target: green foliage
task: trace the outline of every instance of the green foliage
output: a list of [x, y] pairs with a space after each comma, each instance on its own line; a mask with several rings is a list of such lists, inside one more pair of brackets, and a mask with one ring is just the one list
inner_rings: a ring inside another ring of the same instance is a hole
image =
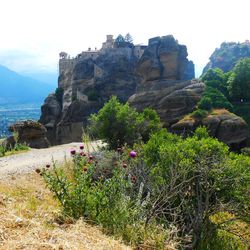
[[[218, 218], [231, 222], [231, 217], [225, 217], [220, 213], [232, 213], [235, 218], [240, 218], [244, 223], [249, 220], [249, 214], [250, 202], [249, 198], [250, 180], [250, 157], [231, 153], [226, 145], [213, 138], [209, 137], [205, 127], [199, 127], [192, 137], [184, 138], [169, 133], [164, 129], [158, 131], [151, 135], [149, 141], [141, 147], [137, 143], [134, 147], [137, 153], [136, 158], [129, 158], [130, 149], [122, 148], [119, 152], [107, 151], [100, 151], [92, 157], [77, 153], [73, 156], [73, 166], [65, 169], [54, 167], [51, 171], [43, 169], [42, 174], [48, 186], [54, 193], [61, 204], [65, 215], [77, 218], [83, 217], [86, 221], [91, 221], [102, 226], [106, 232], [121, 236], [126, 242], [141, 247], [147, 245], [153, 248], [162, 249], [166, 248], [166, 244], [178, 235], [180, 242], [179, 246], [192, 249], [207, 249], [211, 246], [218, 250], [222, 243], [229, 247], [244, 246], [244, 242], [238, 237], [232, 237], [233, 227], [223, 227]], [[118, 107], [126, 107], [126, 112], [128, 106], [119, 104], [116, 99], [112, 97], [111, 102]], [[146, 110], [144, 115], [148, 116], [152, 113]], [[217, 220], [211, 218], [217, 215]]]
[[212, 108], [224, 108], [230, 111], [234, 110], [232, 105], [224, 95], [217, 89], [210, 87], [207, 86], [200, 102], [204, 102], [201, 100], [204, 98], [209, 98], [211, 100], [212, 104]]
[[191, 116], [192, 117], [198, 119], [202, 119], [206, 117], [207, 117], [208, 113], [206, 110], [205, 110], [198, 109], [194, 111], [190, 114]]
[[[161, 201], [158, 200], [159, 204], [165, 204], [166, 207], [160, 209], [154, 208], [158, 216], [163, 216], [164, 220], [169, 222], [174, 221], [179, 221], [178, 227], [183, 234], [188, 235], [192, 235], [193, 246], [201, 244], [202, 235], [208, 237], [210, 221], [208, 217], [221, 209], [225, 210], [233, 211], [239, 216], [246, 218], [250, 207], [248, 191], [250, 187], [250, 158], [242, 155], [231, 154], [226, 145], [210, 137], [204, 128], [198, 128], [193, 136], [186, 139], [176, 138], [173, 136], [167, 136], [166, 131], [153, 135], [144, 147], [144, 158], [150, 169], [150, 176], [152, 185], [151, 190], [152, 195], [151, 199], [161, 196]], [[223, 204], [228, 204], [228, 206], [222, 205]], [[186, 230], [190, 227], [190, 231]]]
[[62, 104], [64, 91], [63, 88], [59, 87], [57, 89], [56, 87], [55, 94], [56, 98], [59, 103]]
[[250, 125], [250, 104], [246, 103], [242, 102], [244, 103], [234, 103], [234, 113], [237, 115], [242, 117], [248, 124], [249, 127]]
[[[62, 206], [64, 215], [72, 217], [76, 219], [81, 218], [95, 223], [102, 226], [105, 232], [120, 236], [127, 242], [133, 245], [141, 245], [150, 238], [154, 240], [149, 245], [153, 247], [159, 246], [159, 249], [163, 249], [165, 241], [168, 236], [168, 231], [159, 225], [151, 224], [145, 225], [145, 214], [146, 214], [149, 196], [143, 197], [144, 188], [143, 184], [137, 183], [132, 179], [134, 163], [119, 153], [110, 151], [111, 152], [99, 152], [100, 154], [95, 156], [94, 160], [88, 156], [84, 156], [78, 153], [73, 156], [73, 167], [65, 169], [63, 168], [58, 168], [54, 165], [51, 171], [47, 169], [42, 171], [42, 176], [50, 189], [58, 199]], [[125, 169], [123, 166], [125, 158], [129, 164]]]
[[232, 74], [228, 81], [229, 87], [229, 91], [230, 95], [233, 100], [238, 100], [238, 101], [242, 99], [245, 100], [249, 100], [250, 98], [250, 58], [244, 58], [240, 60], [239, 60], [234, 68], [233, 67]]
[[228, 91], [228, 86], [227, 81], [230, 75], [230, 73], [224, 73], [221, 69], [217, 68], [212, 68], [214, 69], [210, 69], [201, 76], [201, 80], [206, 84], [206, 86], [214, 88], [218, 90], [222, 93], [227, 97], [229, 96]]
[[213, 105], [212, 101], [210, 97], [204, 97], [199, 101], [198, 106], [198, 108], [202, 110], [205, 110], [210, 111], [212, 109]]
[[97, 114], [92, 115], [90, 118], [90, 122], [89, 131], [93, 134], [107, 142], [109, 144], [110, 148], [115, 149], [125, 144], [132, 145], [136, 142], [140, 140], [147, 141], [151, 132], [154, 132], [160, 129], [160, 120], [155, 111], [150, 109], [146, 109], [141, 113], [136, 112], [133, 108], [129, 107], [128, 103], [122, 104], [118, 101], [116, 97], [112, 97]]

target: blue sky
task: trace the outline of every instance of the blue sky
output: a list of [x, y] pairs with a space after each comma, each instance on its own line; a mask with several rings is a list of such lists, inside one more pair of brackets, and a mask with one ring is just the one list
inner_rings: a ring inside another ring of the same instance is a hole
[[199, 75], [215, 48], [225, 41], [238, 41], [242, 42], [250, 38], [250, 31], [249, 27], [250, 21], [249, 14], [250, 0], [180, 0], [176, 1], [170, 0], [128, 0], [124, 1], [114, 0], [16, 0], [1, 0], [0, 5], [1, 11], [0, 20], [1, 28], [0, 51], [0, 64], [5, 65], [18, 72], [26, 74], [35, 74], [44, 73], [53, 74], [57, 72], [58, 55], [60, 51], [65, 51], [74, 56], [89, 47], [95, 47], [100, 48], [108, 33], [114, 35], [130, 33], [134, 39], [134, 43], [140, 43], [147, 44], [148, 39], [155, 36], [161, 36], [172, 34], [180, 42], [188, 47], [189, 59], [193, 60], [196, 66], [196, 74]]

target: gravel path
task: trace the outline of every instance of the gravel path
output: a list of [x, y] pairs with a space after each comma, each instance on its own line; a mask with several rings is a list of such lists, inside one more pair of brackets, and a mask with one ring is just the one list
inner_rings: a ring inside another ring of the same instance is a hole
[[[51, 164], [52, 158], [58, 163], [63, 162], [65, 158], [70, 159], [71, 158], [70, 154], [70, 150], [74, 148], [79, 151], [79, 146], [83, 143], [68, 143], [70, 144], [65, 144], [44, 149], [32, 149], [27, 152], [21, 153], [16, 154], [0, 158], [0, 179], [17, 174], [24, 174], [32, 171], [38, 167], [43, 167], [47, 164]], [[90, 150], [96, 148], [101, 145], [101, 141], [91, 142]]]

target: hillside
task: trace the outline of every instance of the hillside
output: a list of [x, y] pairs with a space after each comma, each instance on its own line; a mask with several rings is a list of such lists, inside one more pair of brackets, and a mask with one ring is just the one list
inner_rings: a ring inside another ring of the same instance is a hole
[[53, 86], [50, 85], [19, 74], [13, 71], [2, 65], [0, 65], [0, 84], [1, 88], [0, 95], [0, 104], [21, 103], [40, 103], [49, 93], [53, 91]]
[[247, 39], [246, 41], [242, 43], [230, 42], [223, 42], [220, 46], [220, 48], [216, 48], [212, 55], [210, 56], [210, 60], [203, 70], [204, 74], [208, 69], [213, 68], [219, 68], [223, 70], [225, 72], [232, 70], [235, 65], [240, 58], [250, 57], [250, 43]]

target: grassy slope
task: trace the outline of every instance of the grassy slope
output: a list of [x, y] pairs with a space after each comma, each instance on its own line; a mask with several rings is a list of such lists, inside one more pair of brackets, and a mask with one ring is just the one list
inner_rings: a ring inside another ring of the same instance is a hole
[[131, 249], [118, 242], [102, 234], [99, 228], [88, 225], [81, 221], [74, 223], [69, 221], [60, 225], [58, 222], [59, 210], [59, 205], [53, 198], [51, 193], [46, 189], [43, 181], [40, 176], [35, 173], [14, 177], [8, 180], [0, 180], [0, 249]]

